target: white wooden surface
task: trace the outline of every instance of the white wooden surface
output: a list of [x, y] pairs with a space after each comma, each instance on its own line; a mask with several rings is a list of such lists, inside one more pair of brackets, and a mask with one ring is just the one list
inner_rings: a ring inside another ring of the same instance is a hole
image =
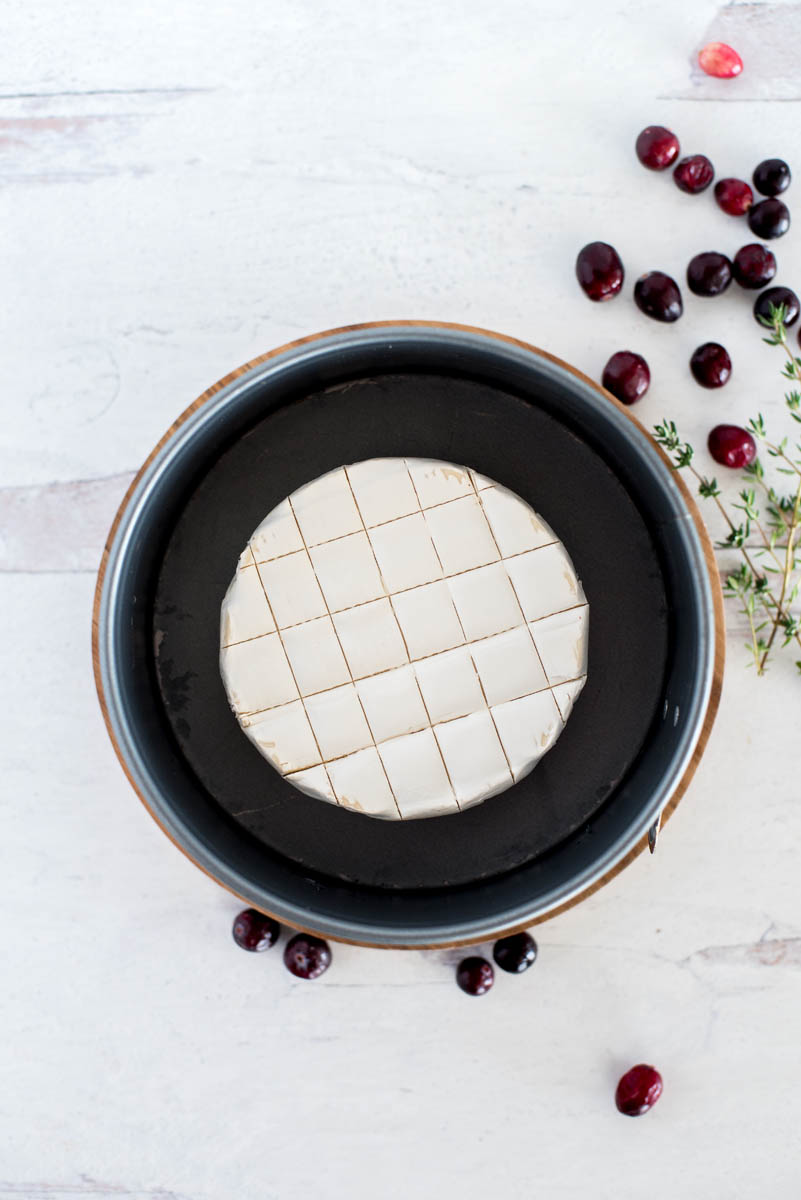
[[[336, 946], [332, 970], [314, 986], [291, 980], [276, 952], [248, 957], [229, 938], [236, 903], [178, 855], [134, 799], [104, 735], [90, 673], [89, 624], [94, 575], [106, 527], [132, 473], [172, 418], [212, 381], [242, 361], [299, 334], [359, 320], [410, 316], [473, 322], [533, 340], [596, 376], [611, 350], [631, 346], [649, 357], [655, 381], [638, 414], [648, 423], [670, 414], [701, 444], [711, 423], [780, 412], [779, 357], [761, 343], [744, 294], [688, 302], [678, 327], [648, 323], [627, 298], [591, 307], [573, 280], [575, 250], [596, 237], [616, 244], [632, 279], [649, 267], [682, 274], [691, 253], [752, 241], [746, 227], [637, 166], [631, 143], [647, 122], [675, 127], [686, 151], [708, 151], [721, 174], [747, 174], [762, 156], [785, 155], [801, 175], [800, 5], [646, 3], [443, 0], [439, 4], [298, 0], [218, 5], [7, 0], [0, 49], [3, 406], [0, 501], [2, 768], [4, 913], [0, 1197], [180, 1200], [525, 1196], [628, 1198], [795, 1195], [800, 1191], [798, 1062], [801, 990], [799, 686], [788, 661], [759, 686], [742, 668], [741, 631], [734, 628], [720, 721], [696, 780], [652, 858], [644, 857], [591, 901], [538, 929], [541, 959], [525, 979], [500, 978], [487, 999], [468, 1000], [451, 981], [455, 953], [383, 953]], [[628, 1122], [611, 1105], [619, 1072], [644, 1059], [665, 1074], [665, 1096], [647, 1119]], [[696, 388], [685, 366], [695, 344], [721, 339], [734, 354], [734, 380], [720, 396]], [[692, 51], [720, 31], [741, 49], [747, 71], [732, 84], [697, 77]], [[778, 244], [779, 282], [801, 285], [798, 229]]]

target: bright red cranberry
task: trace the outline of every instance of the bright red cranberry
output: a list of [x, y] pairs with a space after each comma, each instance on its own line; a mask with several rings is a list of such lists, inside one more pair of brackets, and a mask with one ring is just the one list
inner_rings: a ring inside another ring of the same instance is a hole
[[535, 962], [537, 955], [537, 945], [534, 939], [526, 932], [511, 935], [496, 942], [493, 951], [494, 960], [499, 967], [507, 973], [520, 974], [526, 971]]
[[605, 366], [602, 377], [602, 385], [624, 404], [630, 405], [641, 399], [648, 389], [650, 382], [650, 371], [646, 360], [640, 355], [634, 352], [623, 350], [612, 355]]
[[776, 158], [764, 160], [758, 164], [753, 173], [753, 182], [758, 192], [764, 195], [773, 197], [785, 191], [791, 182], [791, 172], [787, 163], [783, 160]]
[[729, 45], [719, 42], [713, 42], [704, 46], [700, 52], [698, 58], [701, 69], [708, 75], [720, 78], [732, 78], [738, 76], [743, 68], [743, 62], [738, 53]]
[[771, 239], [779, 237], [786, 233], [790, 226], [790, 212], [786, 205], [780, 200], [776, 198], [769, 198], [752, 206], [748, 213], [748, 223], [753, 233], [760, 238]]
[[716, 252], [702, 252], [691, 259], [687, 269], [687, 285], [693, 293], [700, 296], [717, 296], [729, 287], [732, 277], [732, 263], [724, 254]]
[[458, 985], [466, 994], [474, 996], [482, 996], [490, 990], [494, 982], [494, 972], [492, 966], [486, 959], [476, 956], [472, 956], [463, 960], [458, 966], [456, 976]]
[[716, 201], [721, 209], [729, 215], [736, 216], [744, 215], [753, 204], [753, 193], [751, 187], [744, 181], [734, 178], [724, 178], [715, 184], [714, 193]]
[[718, 388], [724, 386], [728, 381], [731, 375], [732, 367], [730, 356], [722, 345], [711, 342], [699, 346], [692, 355], [690, 361], [690, 366], [693, 376], [700, 385], [707, 388]]
[[801, 310], [798, 297], [795, 292], [788, 288], [780, 286], [775, 286], [762, 291], [755, 301], [753, 312], [756, 320], [761, 324], [772, 321], [771, 312], [771, 307], [784, 306], [785, 310], [784, 322], [787, 327], [794, 324], [798, 318]]
[[714, 169], [710, 160], [705, 155], [693, 155], [680, 160], [675, 169], [673, 175], [674, 182], [683, 191], [690, 194], [698, 194], [710, 186], [714, 177]]
[[662, 1077], [654, 1067], [646, 1064], [638, 1064], [623, 1075], [618, 1083], [615, 1095], [615, 1101], [618, 1111], [625, 1115], [636, 1116], [644, 1114], [654, 1105], [662, 1094], [663, 1086]]
[[298, 978], [312, 980], [322, 975], [329, 968], [332, 958], [330, 947], [324, 940], [309, 934], [299, 933], [292, 937], [287, 944], [284, 951], [284, 962], [289, 971]]
[[232, 931], [234, 940], [243, 949], [254, 952], [261, 952], [271, 947], [277, 940], [280, 934], [280, 925], [274, 919], [251, 908], [240, 912], [234, 921]]
[[759, 289], [769, 283], [776, 273], [776, 259], [773, 253], [768, 248], [757, 243], [752, 243], [742, 247], [735, 256], [732, 267], [734, 278], [740, 286], [749, 289]]
[[682, 316], [683, 306], [680, 290], [673, 279], [662, 271], [652, 271], [641, 276], [635, 284], [634, 297], [636, 303], [643, 313], [659, 321], [669, 323], [676, 321]]
[[713, 459], [720, 464], [735, 469], [742, 469], [754, 461], [757, 451], [755, 440], [751, 434], [743, 428], [734, 425], [722, 424], [712, 428], [708, 438], [708, 449]]
[[624, 278], [624, 268], [619, 256], [611, 245], [601, 242], [594, 242], [584, 246], [577, 256], [576, 265], [576, 275], [580, 285], [590, 299], [594, 301], [606, 301], [620, 293]]
[[664, 170], [673, 164], [679, 154], [679, 141], [675, 134], [663, 126], [648, 126], [638, 135], [635, 146], [637, 157], [644, 166], [652, 170]]

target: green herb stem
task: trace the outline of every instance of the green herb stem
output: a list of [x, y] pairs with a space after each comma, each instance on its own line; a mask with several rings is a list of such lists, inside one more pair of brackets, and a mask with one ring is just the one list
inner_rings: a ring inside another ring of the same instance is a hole
[[[801, 440], [788, 452], [788, 436], [777, 442], [769, 439], [764, 417], [760, 414], [749, 422], [749, 431], [760, 443], [780, 475], [793, 477], [793, 490], [782, 494], [765, 479], [765, 461], [758, 456], [745, 470], [745, 484], [736, 501], [727, 507], [716, 480], [703, 477], [693, 463], [694, 448], [680, 438], [675, 422], [664, 421], [654, 429], [657, 443], [673, 455], [674, 470], [686, 470], [695, 478], [700, 496], [714, 501], [728, 529], [728, 537], [717, 545], [740, 554], [740, 567], [730, 570], [725, 580], [725, 596], [738, 601], [750, 629], [749, 653], [758, 674], [764, 675], [780, 629], [784, 635], [784, 647], [794, 641], [801, 649], [801, 612], [794, 611], [801, 589], [797, 548], [801, 538]], [[790, 353], [787, 335], [785, 307], [771, 307], [771, 318], [763, 321], [770, 334], [763, 340], [784, 350], [786, 356], [783, 377], [801, 383], [801, 358]], [[791, 421], [801, 425], [801, 390], [785, 393], [785, 402]], [[747, 544], [753, 528], [763, 543], [755, 547]], [[763, 514], [759, 510], [756, 485], [766, 501]], [[764, 560], [761, 571], [755, 560], [759, 556]], [[738, 516], [733, 516], [729, 509], [737, 510]], [[801, 672], [801, 659], [796, 664]]]
[[[801, 509], [801, 473], [799, 473], [799, 479], [795, 495], [791, 526], [787, 544], [782, 582], [777, 607], [777, 613], [783, 610], [785, 599], [790, 583], [794, 562], [794, 538], [798, 529], [799, 513]], [[773, 624], [758, 670], [760, 674], [764, 671], [767, 660], [779, 627], [780, 621], [776, 620]], [[797, 632], [794, 638], [801, 647], [801, 636]]]

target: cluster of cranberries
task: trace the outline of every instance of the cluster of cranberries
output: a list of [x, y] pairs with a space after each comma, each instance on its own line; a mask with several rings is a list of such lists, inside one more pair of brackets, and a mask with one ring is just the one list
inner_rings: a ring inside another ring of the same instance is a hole
[[[533, 938], [525, 931], [501, 939], [494, 944], [493, 957], [497, 967], [510, 974], [522, 974], [533, 964], [537, 956], [537, 945]], [[492, 988], [494, 981], [494, 970], [491, 963], [483, 957], [471, 956], [459, 962], [456, 973], [456, 980], [459, 987], [468, 995], [477, 996], [484, 995]]]
[[[326, 971], [332, 960], [331, 950], [327, 942], [311, 934], [299, 933], [291, 937], [285, 946], [283, 958], [287, 969], [299, 979], [316, 979]], [[251, 908], [239, 913], [234, 920], [232, 932], [234, 940], [241, 948], [251, 952], [262, 952], [272, 947], [280, 938], [281, 928], [276, 919]], [[499, 968], [510, 974], [521, 974], [533, 964], [537, 956], [537, 944], [527, 932], [521, 932], [498, 940], [493, 947], [493, 958]], [[494, 969], [487, 960], [478, 956], [470, 956], [459, 963], [456, 973], [457, 985], [467, 994], [477, 996], [486, 994], [494, 984]]]
[[[332, 958], [331, 951], [327, 942], [311, 934], [299, 933], [289, 939], [285, 947], [283, 958], [285, 966], [295, 976], [302, 979], [316, 979], [329, 968]], [[276, 920], [254, 909], [246, 909], [238, 914], [234, 921], [232, 931], [235, 942], [242, 948], [251, 952], [262, 952], [272, 947], [280, 937], [281, 927]]]
[[[753, 307], [754, 317], [760, 323], [770, 318], [771, 306], [784, 306], [788, 327], [797, 321], [801, 308], [797, 295], [789, 287], [768, 286], [776, 272], [776, 257], [768, 247], [756, 242], [743, 245], [731, 259], [716, 250], [696, 254], [688, 264], [686, 275], [688, 288], [696, 296], [711, 297], [724, 293], [733, 280], [743, 289], [760, 290]], [[752, 232], [764, 240], [782, 236], [790, 226], [790, 212], [778, 196], [791, 184], [791, 170], [782, 159], [766, 159], [755, 168], [752, 179], [755, 190], [768, 198], [755, 204], [753, 190], [746, 181], [727, 177], [716, 183], [713, 194], [720, 208], [731, 216], [746, 216]], [[661, 126], [649, 126], [639, 134], [634, 148], [641, 163], [650, 170], [663, 171], [673, 167], [673, 179], [679, 189], [692, 195], [707, 190], [714, 178], [714, 168], [708, 157], [698, 154], [679, 159], [680, 147], [675, 133]], [[622, 289], [625, 273], [619, 253], [608, 243], [592, 242], [582, 248], [576, 262], [576, 279], [593, 302], [613, 299]], [[674, 278], [657, 269], [641, 276], [634, 285], [634, 302], [645, 315], [664, 323], [674, 323], [684, 314], [681, 291]], [[614, 353], [603, 370], [602, 385], [623, 403], [630, 405], [641, 399], [650, 385], [650, 370], [643, 355], [627, 350]], [[736, 426], [720, 424], [710, 434], [708, 445], [715, 462], [740, 469], [755, 460], [756, 445], [750, 433]], [[723, 345], [708, 341], [694, 350], [689, 363], [692, 376], [703, 388], [723, 387], [732, 375], [732, 360]], [[720, 73], [702, 65], [711, 75]]]
[[[782, 159], [767, 159], [760, 163], [753, 172], [752, 181], [757, 191], [767, 198], [755, 204], [753, 189], [746, 181], [730, 177], [719, 179], [714, 188], [714, 197], [722, 211], [734, 217], [747, 215], [750, 228], [758, 237], [769, 239], [780, 237], [790, 228], [790, 213], [783, 201], [777, 198], [790, 185], [791, 175], [788, 165]], [[646, 168], [656, 171], [665, 170], [673, 165], [679, 154], [679, 143], [675, 134], [661, 126], [649, 126], [640, 133], [635, 144], [637, 157]], [[713, 164], [704, 154], [694, 154], [681, 159], [673, 169], [673, 181], [680, 190], [692, 195], [702, 192], [711, 185], [715, 175]]]
[[[626, 1073], [617, 1085], [615, 1101], [619, 1111], [631, 1117], [647, 1112], [662, 1094], [662, 1077], [654, 1068], [640, 1064]], [[331, 947], [324, 940], [309, 933], [296, 933], [284, 946], [284, 966], [299, 979], [317, 979], [331, 966]], [[281, 936], [281, 927], [275, 919], [252, 908], [247, 908], [234, 918], [233, 934], [236, 945], [255, 953], [271, 949]], [[496, 965], [511, 975], [522, 975], [537, 959], [537, 944], [529, 933], [513, 933], [495, 943], [492, 952]], [[492, 964], [476, 954], [462, 960], [456, 969], [456, 983], [469, 996], [485, 996], [496, 980]]]
[[[662, 1093], [662, 1080], [655, 1068], [640, 1063], [629, 1071], [619, 1080], [614, 1101], [620, 1112], [632, 1116], [644, 1114], [656, 1101]], [[297, 933], [287, 941], [282, 958], [286, 967], [298, 979], [315, 980], [328, 969], [333, 958], [328, 942], [311, 934]], [[234, 920], [232, 932], [237, 945], [250, 952], [262, 952], [274, 946], [281, 935], [281, 927], [275, 919], [250, 907], [239, 913]], [[518, 975], [528, 970], [537, 958], [537, 943], [526, 931], [498, 939], [493, 948], [493, 959], [498, 968], [509, 974]], [[462, 959], [456, 970], [456, 983], [469, 996], [485, 995], [494, 985], [494, 968], [487, 959], [474, 955]]]
[[[662, 1077], [654, 1067], [646, 1064], [638, 1064], [625, 1073], [619, 1081], [615, 1095], [615, 1103], [618, 1111], [629, 1116], [643, 1115], [655, 1104], [661, 1095], [663, 1087]], [[537, 955], [537, 945], [527, 932], [507, 936], [494, 944], [493, 957], [498, 967], [511, 974], [521, 974], [533, 964]], [[474, 996], [484, 995], [492, 988], [494, 981], [494, 971], [491, 963], [481, 956], [470, 956], [461, 961], [457, 969], [456, 977], [459, 987], [468, 994]]]

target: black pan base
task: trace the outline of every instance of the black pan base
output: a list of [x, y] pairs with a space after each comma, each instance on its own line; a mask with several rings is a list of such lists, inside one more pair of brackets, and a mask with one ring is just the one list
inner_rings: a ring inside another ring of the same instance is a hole
[[[532, 399], [460, 375], [405, 372], [358, 379], [287, 399], [221, 450], [185, 498], [173, 526], [165, 531], [165, 548], [156, 581], [152, 631], [158, 681], [166, 718], [187, 762], [208, 795], [263, 845], [315, 876], [342, 879], [375, 888], [424, 889], [463, 884], [502, 874], [538, 858], [585, 825], [614, 792], [638, 758], [661, 711], [669, 643], [668, 601], [660, 560], [646, 522], [602, 450]], [[561, 738], [530, 775], [506, 792], [458, 815], [403, 822], [375, 820], [303, 795], [279, 776], [243, 734], [228, 706], [218, 667], [220, 604], [246, 540], [267, 513], [297, 487], [338, 466], [372, 457], [405, 455], [443, 459], [470, 466], [512, 489], [540, 513], [564, 542], [584, 586], [590, 606], [589, 676]]]

